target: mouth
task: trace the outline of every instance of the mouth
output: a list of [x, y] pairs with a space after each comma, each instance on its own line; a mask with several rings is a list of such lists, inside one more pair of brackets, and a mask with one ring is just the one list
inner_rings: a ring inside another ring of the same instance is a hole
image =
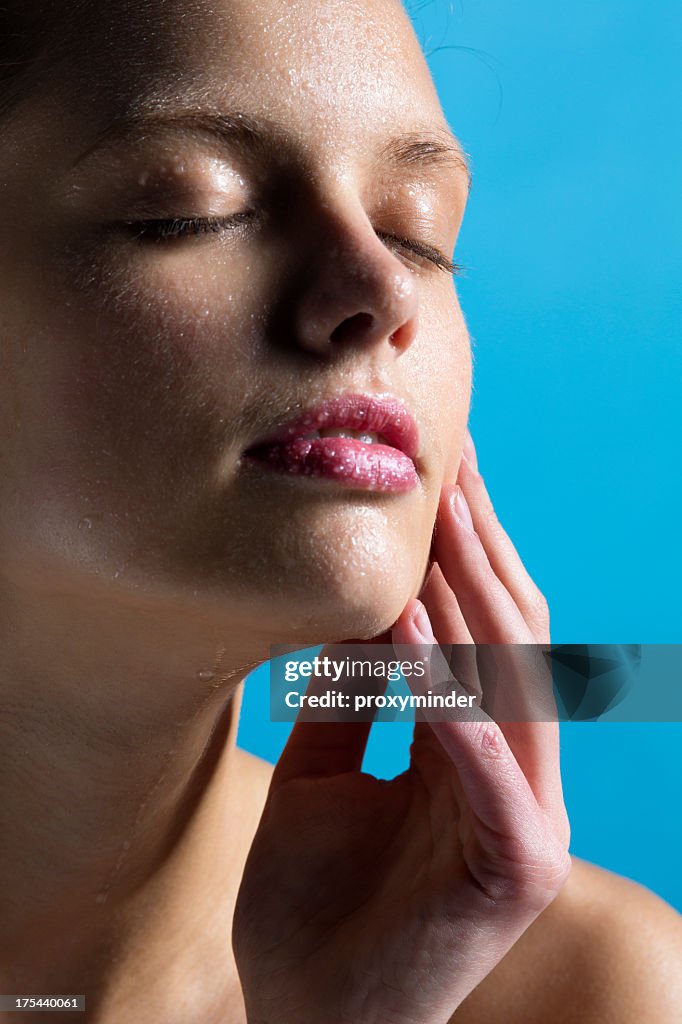
[[418, 449], [418, 432], [415, 420], [401, 401], [394, 397], [360, 394], [344, 394], [326, 401], [274, 429], [245, 450], [244, 457], [249, 461], [292, 476], [332, 479], [341, 485], [365, 490], [396, 491], [410, 490], [419, 482], [414, 462]]

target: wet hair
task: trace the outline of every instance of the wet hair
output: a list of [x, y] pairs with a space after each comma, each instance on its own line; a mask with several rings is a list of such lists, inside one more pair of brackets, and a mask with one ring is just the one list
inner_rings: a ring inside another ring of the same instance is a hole
[[17, 102], [29, 70], [35, 61], [36, 52], [41, 50], [36, 38], [35, 7], [31, 2], [24, 5], [15, 3], [9, 4], [5, 3], [0, 8], [0, 116], [9, 112]]
[[[165, 0], [115, 0], [116, 17], [120, 16], [126, 32], [120, 32], [112, 20], [113, 0], [0, 0], [0, 120], [7, 119], [15, 109], [37, 93], [49, 91], [57, 71], [68, 68], [77, 95], [87, 77], [88, 65], [81, 57], [85, 42], [117, 67], [129, 63], [131, 75], [138, 74], [148, 68], [148, 61], [162, 62], [167, 42], [157, 34], [155, 20], [164, 9]], [[184, 0], [183, 27], [190, 26], [190, 16], [202, 19], [201, 4], [193, 0]], [[145, 53], [128, 56], [127, 38], [143, 43]]]
[[77, 49], [77, 15], [88, 5], [88, 0], [0, 0], [0, 118], [5, 118], [24, 100], [43, 84], [53, 67]]

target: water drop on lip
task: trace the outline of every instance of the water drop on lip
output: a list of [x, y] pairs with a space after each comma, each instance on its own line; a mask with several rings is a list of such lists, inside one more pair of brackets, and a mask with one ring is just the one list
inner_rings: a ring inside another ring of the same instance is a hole
[[197, 674], [197, 678], [201, 681], [209, 681], [214, 678], [215, 672], [211, 670], [200, 670]]
[[78, 524], [78, 529], [88, 529], [88, 530], [92, 528], [92, 520], [88, 517], [83, 517]]

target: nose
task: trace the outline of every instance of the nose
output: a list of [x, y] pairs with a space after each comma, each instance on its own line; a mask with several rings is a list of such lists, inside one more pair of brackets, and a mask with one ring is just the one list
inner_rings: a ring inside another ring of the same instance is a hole
[[300, 348], [323, 357], [351, 347], [362, 349], [383, 345], [388, 346], [398, 355], [411, 345], [416, 335], [418, 316], [417, 278], [403, 262], [379, 239], [363, 210], [331, 213], [326, 209], [324, 218], [320, 217], [304, 234], [306, 250], [294, 304], [293, 339]]

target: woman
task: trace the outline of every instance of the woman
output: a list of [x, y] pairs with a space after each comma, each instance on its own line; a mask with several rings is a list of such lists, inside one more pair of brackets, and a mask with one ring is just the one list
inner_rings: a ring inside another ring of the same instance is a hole
[[[368, 727], [296, 725], [276, 770], [234, 744], [243, 679], [279, 641], [302, 646], [352, 637], [406, 642], [548, 642], [547, 607], [493, 514], [466, 428], [471, 382], [470, 341], [452, 282], [450, 261], [469, 189], [466, 161], [445, 120], [409, 20], [396, 0], [352, 2], [154, 0], [103, 5], [72, 0], [59, 6], [33, 1], [5, 10], [0, 174], [3, 227], [0, 527], [3, 691], [0, 988], [5, 993], [85, 994], [89, 1021], [146, 1024], [336, 1022], [678, 1021], [680, 922], [672, 910], [640, 887], [569, 859], [555, 727], [417, 726], [409, 773], [385, 784], [359, 772]], [[276, 444], [265, 459], [263, 443], [307, 411], [306, 432], [339, 426], [375, 435], [362, 441]], [[374, 441], [391, 441], [389, 453], [365, 450]]]

